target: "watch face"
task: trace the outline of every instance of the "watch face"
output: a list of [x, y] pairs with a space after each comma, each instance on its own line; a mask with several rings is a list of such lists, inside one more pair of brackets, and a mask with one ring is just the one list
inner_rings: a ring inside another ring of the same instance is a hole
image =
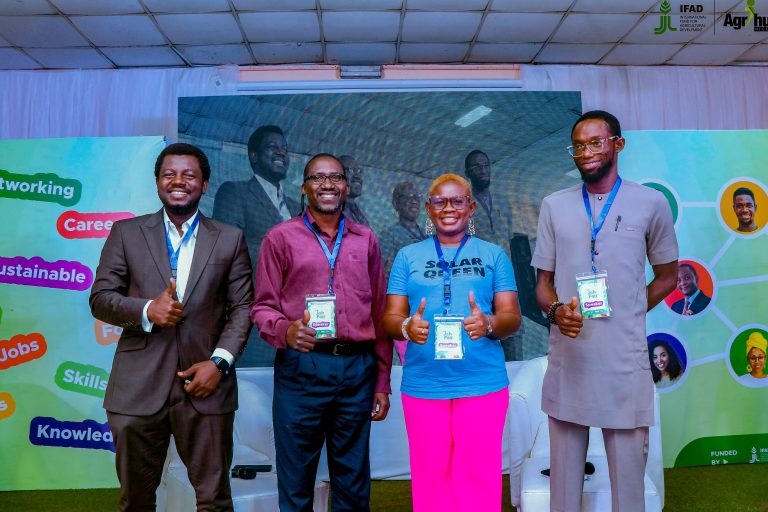
[[228, 362], [224, 359], [220, 357], [212, 357], [211, 359], [214, 363], [219, 371], [224, 374], [227, 374], [230, 366]]

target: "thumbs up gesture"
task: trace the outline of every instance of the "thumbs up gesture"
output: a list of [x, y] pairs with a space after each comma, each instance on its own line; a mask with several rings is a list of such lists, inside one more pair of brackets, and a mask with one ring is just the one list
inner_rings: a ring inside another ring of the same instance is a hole
[[175, 299], [176, 289], [176, 283], [174, 279], [170, 279], [169, 286], [154, 299], [150, 303], [147, 312], [148, 319], [154, 324], [164, 328], [176, 326], [183, 319], [183, 305]]
[[488, 318], [476, 304], [473, 291], [469, 291], [468, 297], [470, 308], [470, 315], [464, 319], [464, 329], [467, 333], [470, 339], [476, 340], [486, 336], [488, 329]]
[[574, 296], [569, 303], [561, 306], [555, 311], [555, 321], [561, 333], [566, 336], [574, 338], [578, 335], [582, 327], [583, 323], [582, 315], [578, 310], [579, 303], [578, 298]]
[[288, 347], [301, 352], [307, 352], [312, 351], [317, 340], [315, 339], [316, 330], [308, 326], [310, 319], [310, 313], [305, 308], [302, 319], [298, 319], [291, 323], [286, 333], [286, 343]]
[[422, 298], [416, 313], [410, 317], [410, 319], [406, 325], [406, 331], [410, 340], [418, 344], [425, 344], [428, 338], [430, 329], [430, 323], [424, 320], [423, 317], [426, 305], [426, 298]]

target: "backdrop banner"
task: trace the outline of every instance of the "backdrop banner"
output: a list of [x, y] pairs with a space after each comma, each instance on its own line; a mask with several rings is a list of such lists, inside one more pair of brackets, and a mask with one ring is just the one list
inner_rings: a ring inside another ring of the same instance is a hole
[[104, 240], [116, 220], [155, 211], [160, 205], [154, 188], [154, 160], [165, 145], [161, 136], [121, 138], [30, 139], [0, 141], [0, 218], [2, 223], [0, 243], [0, 490], [116, 487], [114, 449], [102, 402], [120, 329], [93, 319], [87, 300]]
[[677, 289], [648, 315], [649, 365], [661, 395], [661, 419], [665, 467], [743, 463], [768, 463], [768, 414], [764, 411], [768, 392], [765, 363], [768, 340], [768, 257], [768, 190], [765, 185], [768, 177], [764, 148], [768, 145], [768, 131], [646, 131], [626, 133], [627, 145], [619, 160], [623, 176], [662, 191], [673, 210], [680, 251]]

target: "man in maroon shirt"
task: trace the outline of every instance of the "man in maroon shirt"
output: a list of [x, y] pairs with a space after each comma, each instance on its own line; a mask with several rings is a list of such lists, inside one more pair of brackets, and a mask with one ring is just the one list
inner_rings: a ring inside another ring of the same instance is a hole
[[[342, 210], [349, 188], [343, 165], [331, 154], [318, 154], [305, 166], [303, 190], [309, 205], [302, 215], [279, 224], [269, 231], [262, 242], [256, 272], [257, 291], [251, 317], [265, 340], [276, 348], [273, 410], [280, 509], [284, 511], [312, 511], [314, 483], [322, 445], [326, 442], [331, 483], [332, 511], [369, 511], [370, 485], [369, 445], [370, 422], [385, 419], [389, 408], [392, 342], [385, 334], [381, 323], [386, 289], [378, 241], [371, 230], [344, 217]], [[320, 314], [325, 314], [326, 324], [316, 324]]]

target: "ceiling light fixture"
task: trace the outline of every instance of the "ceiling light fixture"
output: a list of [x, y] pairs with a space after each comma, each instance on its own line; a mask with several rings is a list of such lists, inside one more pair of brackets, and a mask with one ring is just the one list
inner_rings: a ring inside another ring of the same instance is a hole
[[483, 105], [480, 105], [469, 112], [465, 114], [455, 121], [455, 125], [465, 128], [491, 113], [493, 109], [490, 108]]
[[358, 66], [349, 65], [351, 66], [341, 65], [339, 75], [343, 79], [381, 79], [381, 66], [375, 65], [356, 65]]

